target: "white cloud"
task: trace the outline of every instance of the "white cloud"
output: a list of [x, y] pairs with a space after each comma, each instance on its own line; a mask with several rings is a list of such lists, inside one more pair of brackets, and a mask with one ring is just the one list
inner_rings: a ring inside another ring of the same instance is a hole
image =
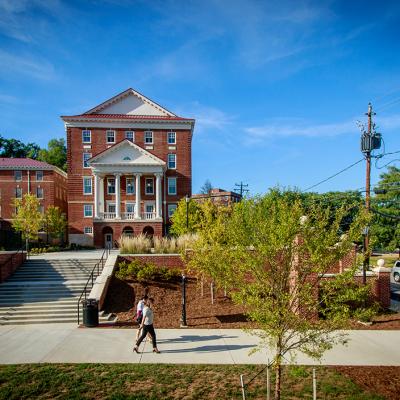
[[51, 80], [55, 78], [55, 71], [53, 65], [44, 59], [38, 58], [34, 58], [30, 55], [17, 55], [9, 53], [0, 49], [0, 72], [3, 74], [9, 74], [13, 75], [18, 74], [26, 75], [37, 79], [44, 80]]

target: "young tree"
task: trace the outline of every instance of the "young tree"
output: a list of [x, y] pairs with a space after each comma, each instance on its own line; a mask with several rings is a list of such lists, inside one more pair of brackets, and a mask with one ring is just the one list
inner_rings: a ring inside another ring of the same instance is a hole
[[[235, 303], [244, 305], [250, 318], [258, 323], [259, 329], [252, 332], [260, 337], [259, 349], [267, 347], [273, 350], [276, 378], [275, 399], [280, 399], [282, 357], [297, 350], [316, 358], [321, 357], [324, 351], [334, 344], [346, 340], [337, 330], [353, 313], [348, 303], [352, 300], [364, 297], [367, 289], [353, 284], [354, 270], [331, 279], [324, 294], [319, 298], [317, 288], [324, 274], [351, 249], [353, 237], [360, 236], [361, 218], [356, 218], [345, 235], [341, 234], [341, 222], [346, 212], [344, 208], [337, 210], [333, 217], [329, 207], [314, 204], [307, 207], [307, 215], [299, 197], [294, 200], [274, 190], [269, 195], [252, 199], [246, 199], [235, 205], [230, 213], [223, 209], [218, 209], [216, 214], [203, 218], [192, 253], [188, 258], [189, 267], [201, 274], [209, 275], [220, 287], [227, 288]], [[322, 301], [324, 305], [323, 318], [317, 319], [316, 313]], [[338, 292], [338, 296], [330, 296], [333, 286]]]
[[212, 188], [212, 185], [209, 179], [208, 178], [200, 189], [200, 193], [203, 194], [209, 194]]
[[65, 139], [61, 138], [59, 139], [51, 139], [48, 143], [48, 149], [44, 149], [40, 150], [38, 158], [40, 160], [56, 166], [65, 171], [66, 171], [67, 153], [66, 145], [65, 143]]
[[179, 236], [188, 233], [196, 231], [200, 219], [201, 207], [197, 202], [191, 199], [187, 203], [185, 198], [182, 198], [178, 204], [178, 206], [173, 215], [171, 219], [172, 220], [172, 224], [170, 232], [174, 235]]
[[43, 224], [43, 217], [39, 210], [40, 203], [36, 196], [28, 193], [23, 196], [23, 199], [15, 199], [13, 205], [15, 207], [16, 211], [13, 216], [12, 225], [15, 230], [21, 232], [22, 236], [26, 241], [26, 250], [29, 251], [29, 241], [38, 239], [38, 234]]
[[47, 233], [51, 236], [55, 236], [60, 238], [64, 235], [67, 225], [67, 221], [64, 213], [62, 213], [59, 207], [53, 206], [49, 206], [45, 213], [44, 220], [45, 226]]

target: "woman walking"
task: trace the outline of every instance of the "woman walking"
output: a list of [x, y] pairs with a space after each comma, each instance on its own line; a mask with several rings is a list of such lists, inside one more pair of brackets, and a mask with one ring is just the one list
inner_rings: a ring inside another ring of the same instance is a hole
[[154, 298], [150, 298], [146, 300], [146, 304], [143, 310], [143, 316], [140, 328], [142, 331], [141, 335], [137, 341], [135, 346], [133, 349], [134, 352], [139, 353], [138, 348], [143, 340], [147, 334], [150, 334], [153, 348], [153, 352], [160, 353], [157, 347], [156, 339], [156, 335], [154, 329], [153, 323], [154, 319], [154, 313], [152, 308], [154, 303]]
[[140, 327], [142, 323], [143, 317], [143, 310], [145, 306], [146, 301], [148, 300], [147, 291], [145, 291], [145, 292], [140, 299], [137, 305], [137, 307], [136, 320], [139, 325], [139, 328], [136, 335], [136, 341], [137, 341], [139, 337], [141, 332], [141, 328]]

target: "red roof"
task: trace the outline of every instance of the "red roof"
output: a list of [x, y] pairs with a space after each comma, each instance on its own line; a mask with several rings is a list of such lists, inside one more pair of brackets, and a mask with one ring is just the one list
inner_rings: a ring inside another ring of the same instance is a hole
[[0, 168], [5, 169], [27, 168], [46, 169], [53, 169], [54, 167], [48, 163], [28, 158], [0, 158]]
[[191, 119], [184, 118], [176, 116], [169, 116], [147, 115], [139, 115], [117, 114], [80, 114], [82, 115], [68, 116], [63, 116], [60, 118], [67, 119], [71, 118], [74, 119], [135, 119], [144, 120], [142, 119], [149, 120], [169, 120], [190, 121]]

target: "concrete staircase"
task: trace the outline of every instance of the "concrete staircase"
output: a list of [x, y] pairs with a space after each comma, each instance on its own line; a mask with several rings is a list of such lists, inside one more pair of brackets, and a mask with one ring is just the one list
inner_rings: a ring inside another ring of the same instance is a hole
[[[98, 259], [56, 259], [50, 260], [42, 258], [33, 258], [24, 263], [6, 282], [0, 285], [0, 325], [29, 324], [58, 323], [77, 323], [77, 302], [93, 267], [97, 263]], [[112, 316], [100, 313], [100, 322], [113, 322]]]

